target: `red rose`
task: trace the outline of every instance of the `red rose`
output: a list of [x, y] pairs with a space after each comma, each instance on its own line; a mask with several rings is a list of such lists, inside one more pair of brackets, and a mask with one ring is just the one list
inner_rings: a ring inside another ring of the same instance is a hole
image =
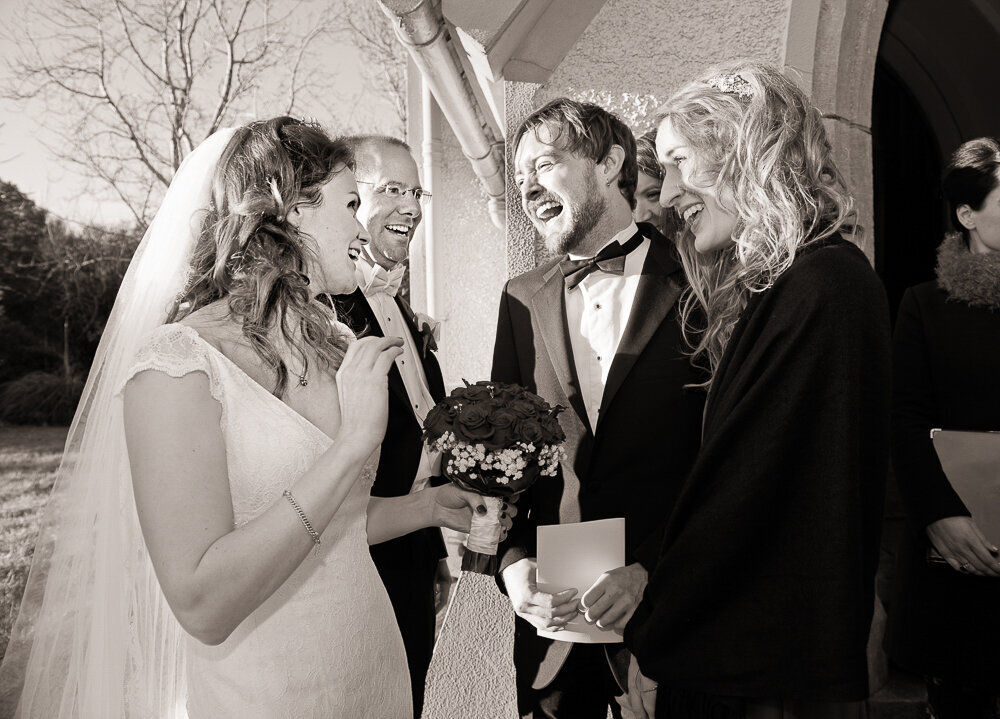
[[463, 388], [456, 390], [455, 394], [468, 403], [473, 403], [484, 402], [492, 399], [492, 385], [489, 383], [478, 383], [474, 385], [469, 385]]
[[512, 410], [501, 406], [491, 409], [489, 415], [489, 421], [494, 428], [509, 428], [515, 423], [518, 417]]
[[548, 412], [551, 407], [543, 398], [535, 394], [529, 393], [525, 393], [527, 397], [541, 414], [542, 413]]
[[519, 419], [516, 426], [516, 433], [520, 441], [535, 444], [537, 448], [544, 438], [544, 433], [542, 428], [538, 421], [530, 419]]
[[525, 393], [522, 389], [515, 385], [501, 384], [498, 383], [494, 389], [494, 397], [504, 405], [509, 405], [512, 401], [521, 397]]
[[514, 426], [518, 419], [517, 415], [508, 408], [500, 406], [492, 409], [489, 415], [489, 421], [494, 430], [494, 435], [490, 444], [490, 449], [505, 449], [510, 447], [516, 443], [514, 430]]
[[483, 442], [493, 436], [494, 430], [489, 421], [490, 411], [485, 405], [477, 404], [466, 404], [459, 413], [454, 424], [454, 430], [458, 438], [473, 444]]
[[565, 434], [557, 418], [557, 410], [541, 417], [539, 422], [545, 434], [545, 443], [550, 444], [558, 444], [565, 441]]
[[451, 430], [454, 418], [456, 413], [453, 408], [443, 402], [435, 405], [427, 414], [424, 423], [424, 428], [425, 438], [432, 441], [438, 439], [446, 432]]
[[512, 401], [509, 406], [510, 411], [519, 418], [524, 419], [534, 418], [539, 415], [533, 403], [529, 399], [520, 398]]

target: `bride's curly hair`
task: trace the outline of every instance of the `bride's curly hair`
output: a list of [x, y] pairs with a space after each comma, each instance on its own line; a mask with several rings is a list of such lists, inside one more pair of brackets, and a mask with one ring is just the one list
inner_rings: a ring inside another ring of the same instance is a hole
[[702, 255], [695, 250], [691, 230], [684, 231], [678, 246], [690, 286], [682, 307], [685, 330], [696, 359], [707, 365], [710, 385], [732, 332], [752, 293], [767, 290], [792, 263], [799, 249], [842, 231], [857, 236], [853, 200], [834, 161], [820, 113], [797, 86], [777, 70], [761, 63], [742, 61], [714, 68], [684, 87], [668, 100], [657, 125], [669, 118], [672, 130], [699, 154], [701, 175], [708, 186], [715, 188], [719, 202], [738, 217], [732, 247]]
[[276, 377], [273, 393], [282, 397], [288, 385], [288, 367], [270, 338], [276, 328], [308, 369], [310, 355], [316, 357], [324, 367], [337, 368], [344, 357], [348, 338], [338, 331], [333, 309], [314, 300], [305, 271], [307, 258], [315, 254], [308, 237], [288, 220], [294, 208], [320, 204], [322, 188], [337, 173], [353, 166], [353, 155], [345, 142], [331, 139], [318, 125], [289, 117], [253, 122], [237, 130], [219, 160], [213, 181], [211, 203], [204, 218], [191, 261], [188, 282], [166, 321], [173, 322], [217, 300], [226, 298], [231, 316], [241, 323], [243, 336]]

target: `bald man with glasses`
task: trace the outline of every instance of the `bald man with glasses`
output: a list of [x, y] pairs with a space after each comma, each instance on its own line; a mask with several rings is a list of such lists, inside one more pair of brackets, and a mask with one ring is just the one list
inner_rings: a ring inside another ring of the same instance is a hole
[[[356, 180], [361, 201], [358, 216], [371, 238], [356, 266], [359, 288], [350, 295], [335, 297], [337, 316], [360, 336], [397, 336], [404, 340], [403, 351], [388, 374], [389, 415], [372, 496], [402, 496], [409, 492], [420, 462], [422, 424], [428, 410], [445, 395], [442, 377], [427, 330], [422, 333], [415, 315], [399, 292], [406, 271], [409, 245], [422, 218], [421, 203], [431, 196], [420, 184], [417, 168], [409, 147], [397, 138], [370, 135], [346, 138], [354, 152]], [[428, 528], [369, 548], [392, 603], [406, 650], [414, 702], [414, 717], [421, 716], [424, 684], [433, 648], [436, 610], [447, 601], [451, 578], [444, 560], [447, 556], [440, 529]]]

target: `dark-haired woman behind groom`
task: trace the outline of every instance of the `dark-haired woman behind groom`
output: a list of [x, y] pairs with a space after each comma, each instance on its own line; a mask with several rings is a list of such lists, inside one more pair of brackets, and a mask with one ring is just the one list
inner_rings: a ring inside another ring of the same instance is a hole
[[674, 208], [661, 205], [659, 201], [664, 172], [656, 156], [656, 130], [653, 129], [636, 138], [637, 162], [638, 166], [637, 185], [635, 193], [636, 206], [633, 211], [633, 219], [638, 223], [642, 222], [651, 224], [665, 237], [675, 243], [681, 228], [681, 222]]
[[907, 289], [899, 309], [893, 344], [892, 456], [898, 484], [907, 511], [908, 533], [900, 556], [896, 597], [890, 617], [890, 653], [896, 663], [925, 677], [929, 701], [937, 719], [996, 719], [1000, 714], [1000, 568], [997, 546], [984, 536], [944, 474], [930, 438], [931, 428], [982, 431], [1000, 430], [1000, 146], [996, 138], [984, 137], [965, 142], [954, 153], [943, 177], [943, 190], [955, 231], [946, 235], [938, 250], [936, 279]]

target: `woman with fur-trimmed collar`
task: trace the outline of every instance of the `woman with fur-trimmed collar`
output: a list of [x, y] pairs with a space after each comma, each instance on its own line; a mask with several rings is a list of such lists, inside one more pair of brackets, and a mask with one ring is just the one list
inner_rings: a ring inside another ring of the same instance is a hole
[[911, 531], [901, 555], [897, 597], [892, 613], [891, 652], [897, 664], [926, 676], [929, 698], [938, 719], [996, 719], [1000, 714], [1000, 552], [980, 531], [945, 476], [930, 439], [929, 430], [934, 427], [963, 430], [1000, 430], [1000, 157], [1000, 144], [994, 138], [980, 138], [964, 143], [953, 155], [943, 181], [952, 221], [958, 231], [947, 235], [938, 251], [937, 279], [908, 289], [900, 304], [894, 339], [893, 460]]

